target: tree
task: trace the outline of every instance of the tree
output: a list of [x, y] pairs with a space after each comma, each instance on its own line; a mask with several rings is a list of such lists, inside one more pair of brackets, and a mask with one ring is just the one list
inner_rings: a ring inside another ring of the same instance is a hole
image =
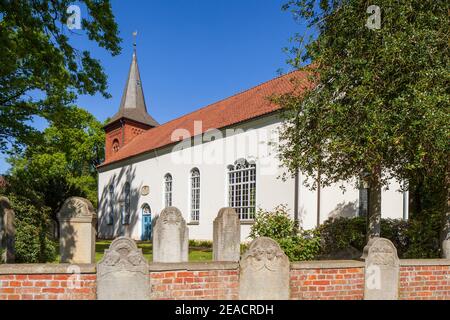
[[[310, 41], [301, 37], [296, 38], [301, 42], [290, 51], [294, 53], [291, 63], [297, 67], [312, 60], [311, 80], [316, 86], [301, 96], [289, 94], [274, 99], [284, 107], [287, 123], [282, 133], [283, 144], [280, 149], [281, 159], [293, 174], [299, 169], [310, 176], [309, 183], [313, 187], [355, 178], [366, 179], [370, 186], [369, 203], [370, 236], [379, 235], [379, 223], [381, 215], [381, 189], [392, 178], [402, 181], [415, 182], [431, 176], [440, 181], [446, 191], [449, 187], [449, 164], [448, 160], [450, 131], [449, 94], [448, 2], [415, 0], [407, 1], [379, 0], [377, 4], [381, 10], [381, 29], [376, 29], [365, 26], [369, 17], [367, 1], [357, 0], [291, 0], [282, 8], [292, 11], [296, 18], [306, 21], [310, 28], [315, 28], [318, 35]], [[321, 175], [320, 180], [315, 177], [319, 167]]]
[[[40, 1], [0, 1], [0, 150], [4, 151], [10, 142], [16, 145], [25, 144], [33, 144], [39, 135], [27, 122], [35, 116], [50, 119], [73, 102], [78, 94], [94, 94], [99, 92], [107, 98], [107, 78], [99, 61], [91, 57], [88, 51], [79, 51], [71, 45], [69, 35], [77, 35], [66, 27], [66, 23], [70, 13], [66, 13], [71, 1], [67, 0], [44, 0]], [[86, 7], [87, 15], [82, 17], [82, 28], [87, 37], [114, 55], [120, 54], [118, 31], [111, 8], [110, 1], [83, 0], [78, 2]]]
[[48, 128], [44, 130], [37, 144], [27, 146], [25, 150], [16, 154], [8, 159], [11, 165], [11, 169], [9, 173], [7, 193], [19, 195], [30, 200], [31, 204], [49, 207], [51, 212], [51, 216], [56, 222], [56, 214], [68, 197], [75, 196], [87, 197], [95, 206], [97, 202], [97, 176], [96, 167], [104, 160], [104, 133], [101, 123], [85, 110], [72, 106], [59, 113], [54, 114]]

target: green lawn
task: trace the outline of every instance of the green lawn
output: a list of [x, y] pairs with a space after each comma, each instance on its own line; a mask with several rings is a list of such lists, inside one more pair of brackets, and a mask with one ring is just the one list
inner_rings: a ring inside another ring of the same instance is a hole
[[[190, 247], [189, 252], [189, 261], [208, 261], [212, 260], [212, 252], [211, 248], [204, 247]], [[112, 241], [98, 241], [96, 244], [96, 262], [100, 261], [104, 254], [105, 249], [108, 249]], [[152, 244], [149, 242], [137, 242], [138, 247], [141, 248], [146, 259], [150, 262], [152, 261]]]

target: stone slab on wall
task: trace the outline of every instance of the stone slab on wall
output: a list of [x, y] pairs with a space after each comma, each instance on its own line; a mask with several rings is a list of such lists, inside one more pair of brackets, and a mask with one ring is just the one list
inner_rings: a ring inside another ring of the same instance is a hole
[[103, 259], [97, 264], [97, 298], [100, 300], [146, 300], [150, 299], [150, 283], [148, 275], [149, 267], [147, 262], [142, 253], [142, 249], [138, 249], [135, 242], [131, 239], [126, 237], [120, 237], [113, 241], [109, 249], [106, 250]]
[[89, 200], [78, 197], [73, 197], [66, 200], [57, 216], [60, 224], [60, 254], [62, 263], [95, 263], [95, 250], [96, 232], [95, 225], [97, 217], [92, 204]]
[[370, 239], [364, 250], [363, 258], [365, 261], [365, 281], [364, 300], [397, 300], [399, 296], [399, 286], [400, 264], [396, 249], [392, 242], [387, 239], [374, 237], [374, 238]]
[[239, 300], [288, 300], [290, 296], [290, 265], [289, 260], [276, 241], [266, 237], [260, 237], [251, 242], [248, 249], [243, 255], [240, 262], [240, 273], [239, 296]]
[[241, 228], [239, 216], [233, 208], [222, 208], [213, 223], [213, 260], [218, 261], [239, 261], [240, 255], [240, 232]]
[[163, 262], [168, 263], [187, 262], [188, 260], [189, 246], [189, 231], [185, 221], [180, 211], [175, 207], [169, 207], [164, 209], [160, 215], [156, 220], [153, 231], [153, 262]]
[[0, 252], [2, 253], [0, 257], [0, 262], [9, 263], [15, 263], [15, 236], [16, 232], [15, 227], [15, 214], [10, 204], [9, 200], [5, 197], [0, 197]]

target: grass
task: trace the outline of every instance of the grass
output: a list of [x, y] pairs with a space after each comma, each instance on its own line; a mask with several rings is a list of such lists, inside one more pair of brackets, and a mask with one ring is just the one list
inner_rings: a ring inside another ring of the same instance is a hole
[[[210, 247], [189, 247], [189, 261], [197, 262], [202, 261], [212, 261], [212, 251]], [[104, 251], [110, 247], [111, 241], [97, 241], [96, 244], [96, 262], [100, 261], [104, 255]], [[149, 242], [137, 242], [138, 248], [141, 248], [145, 258], [150, 262], [152, 261], [152, 244]]]

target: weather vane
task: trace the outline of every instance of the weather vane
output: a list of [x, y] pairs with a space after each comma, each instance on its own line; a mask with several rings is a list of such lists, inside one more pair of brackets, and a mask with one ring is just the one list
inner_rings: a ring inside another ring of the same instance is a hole
[[133, 46], [136, 47], [136, 38], [138, 34], [137, 30], [133, 32]]

